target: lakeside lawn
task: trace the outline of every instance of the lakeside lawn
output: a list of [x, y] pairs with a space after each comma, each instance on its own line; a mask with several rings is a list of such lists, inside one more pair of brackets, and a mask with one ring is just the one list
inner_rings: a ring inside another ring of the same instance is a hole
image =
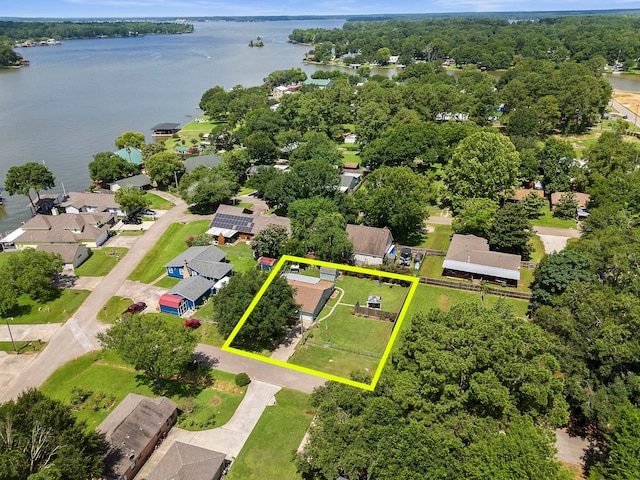
[[[71, 404], [73, 387], [78, 387], [90, 392], [101, 392], [107, 397], [113, 397], [107, 409], [100, 408], [95, 412], [91, 407], [73, 411], [77, 418], [86, 422], [89, 430], [95, 429], [99, 424], [128, 393], [135, 393], [155, 397], [147, 383], [140, 380], [139, 375], [133, 368], [121, 361], [113, 351], [98, 351], [83, 356], [66, 364], [54, 372], [41, 387], [42, 392], [67, 404]], [[221, 426], [229, 420], [239, 405], [246, 391], [246, 387], [240, 388], [233, 383], [235, 375], [217, 370], [211, 370], [215, 382], [210, 387], [196, 386], [186, 390], [193, 395], [195, 402], [194, 412], [189, 415], [180, 414], [178, 426], [191, 430], [204, 429], [198, 426], [214, 419], [213, 427]], [[168, 396], [179, 405], [183, 399], [190, 395], [168, 394]], [[212, 428], [209, 424], [204, 428]], [[173, 388], [178, 391], [185, 389]]]
[[300, 476], [296, 471], [293, 456], [311, 423], [314, 413], [310, 408], [309, 402], [310, 396], [301, 392], [288, 389], [283, 389], [275, 395], [276, 404], [266, 408], [229, 471], [226, 480], [260, 480], [267, 479], [290, 480], [300, 480]]
[[42, 303], [32, 300], [28, 295], [24, 294], [18, 298], [18, 307], [8, 314], [10, 324], [36, 324], [59, 323], [68, 320], [80, 306], [88, 296], [90, 292], [86, 290], [58, 289], [59, 296], [52, 300]]
[[90, 257], [81, 265], [77, 268], [75, 268], [74, 273], [78, 276], [84, 276], [99, 277], [107, 275], [115, 266], [121, 258], [125, 256], [129, 249], [122, 247], [103, 247], [98, 249], [92, 249]]
[[188, 249], [186, 242], [187, 237], [203, 234], [207, 230], [209, 222], [207, 219], [186, 223], [175, 223], [169, 226], [166, 231], [140, 262], [128, 278], [129, 280], [138, 281], [149, 284], [166, 272], [164, 265], [182, 252]]

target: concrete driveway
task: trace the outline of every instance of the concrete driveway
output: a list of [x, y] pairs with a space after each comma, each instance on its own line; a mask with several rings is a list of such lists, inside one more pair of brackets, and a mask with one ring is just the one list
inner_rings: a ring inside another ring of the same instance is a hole
[[166, 293], [168, 289], [153, 286], [136, 281], [126, 280], [118, 290], [115, 295], [125, 298], [131, 298], [133, 302], [143, 301], [147, 304], [147, 308], [143, 313], [152, 313], [156, 312], [156, 307], [158, 306], [159, 298]]

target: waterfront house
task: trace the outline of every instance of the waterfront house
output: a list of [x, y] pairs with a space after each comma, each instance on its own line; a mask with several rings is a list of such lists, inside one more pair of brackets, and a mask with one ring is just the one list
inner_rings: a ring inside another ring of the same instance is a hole
[[174, 134], [179, 132], [180, 128], [180, 123], [160, 123], [151, 128], [152, 132], [152, 136], [171, 136]]
[[177, 407], [176, 403], [165, 397], [152, 398], [130, 392], [96, 429], [104, 434], [108, 449], [105, 459], [105, 470], [102, 477], [111, 480], [129, 480], [133, 478], [154, 451], [156, 446], [175, 422], [177, 417]]
[[308, 79], [304, 81], [304, 85], [307, 86], [314, 86], [319, 88], [320, 89], [329, 88], [333, 85], [333, 81], [330, 79], [320, 79], [308, 78]]
[[141, 151], [134, 147], [127, 146], [121, 149], [114, 152], [114, 153], [128, 162], [134, 164], [138, 166], [142, 165], [144, 163], [143, 158]]
[[147, 190], [152, 187], [151, 183], [151, 179], [145, 174], [141, 173], [130, 177], [124, 178], [108, 184], [111, 191], [114, 192], [121, 188], [130, 187], [134, 187], [140, 190]]
[[89, 213], [51, 215], [37, 215], [30, 219], [19, 229], [21, 233], [12, 240], [18, 250], [26, 248], [35, 248], [40, 244], [82, 244], [90, 248], [95, 248], [103, 244], [109, 236], [109, 230], [116, 222], [115, 214], [106, 212], [93, 212]]
[[114, 194], [69, 192], [58, 201], [57, 205], [59, 210], [62, 209], [65, 213], [72, 214], [76, 214], [86, 212], [103, 212], [114, 213], [117, 215], [124, 215], [120, 209], [120, 205], [116, 202]]

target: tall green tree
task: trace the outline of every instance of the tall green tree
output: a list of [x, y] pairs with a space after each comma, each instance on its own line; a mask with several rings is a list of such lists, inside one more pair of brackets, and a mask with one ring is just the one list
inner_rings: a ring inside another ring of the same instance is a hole
[[256, 234], [252, 239], [250, 245], [255, 258], [258, 258], [262, 256], [274, 258], [278, 258], [284, 253], [289, 237], [287, 231], [284, 227], [277, 225], [268, 225], [268, 226]]
[[179, 184], [181, 196], [188, 204], [195, 204], [206, 209], [213, 209], [222, 202], [229, 199], [238, 192], [239, 188], [235, 174], [221, 165], [210, 169], [205, 166], [199, 166], [194, 169], [188, 174], [184, 175]]
[[133, 186], [129, 186], [121, 188], [114, 193], [115, 201], [120, 204], [121, 209], [128, 215], [132, 214], [146, 208], [151, 205], [151, 201], [146, 196], [145, 192]]
[[496, 201], [486, 198], [470, 198], [463, 202], [460, 210], [456, 212], [452, 225], [453, 231], [458, 234], [473, 235], [485, 238], [489, 238], [489, 233], [493, 225], [494, 219], [499, 207]]
[[422, 175], [415, 173], [408, 167], [381, 167], [368, 176], [364, 185], [356, 194], [356, 200], [359, 204], [362, 212], [362, 220], [366, 225], [378, 227], [388, 227], [396, 239], [405, 239], [413, 233], [421, 231], [426, 214], [426, 210], [430, 194], [430, 186]]
[[521, 255], [524, 260], [528, 260], [533, 250], [530, 240], [533, 234], [532, 226], [523, 206], [518, 203], [507, 203], [504, 207], [496, 212], [493, 223], [489, 231], [489, 242], [491, 249], [501, 252]]
[[321, 212], [311, 226], [308, 237], [307, 248], [320, 260], [332, 262], [343, 262], [347, 261], [353, 250], [353, 245], [349, 240], [346, 231], [346, 222], [344, 218], [341, 214], [336, 212], [330, 213]]
[[145, 137], [143, 133], [130, 131], [126, 131], [118, 137], [117, 137], [115, 141], [115, 145], [117, 149], [121, 149], [127, 147], [133, 147], [141, 151], [145, 144]]
[[58, 290], [54, 285], [54, 281], [62, 270], [62, 259], [59, 254], [42, 251], [31, 248], [27, 248], [9, 256], [5, 266], [5, 275], [10, 279], [14, 289], [14, 293], [29, 295], [32, 299], [44, 302], [51, 299]]
[[459, 205], [465, 198], [489, 198], [493, 200], [500, 200], [508, 197], [515, 184], [520, 163], [519, 154], [509, 139], [500, 134], [489, 131], [481, 131], [462, 140], [455, 149], [450, 162], [445, 171], [445, 182], [450, 200], [454, 206]]
[[6, 480], [41, 479], [49, 478], [56, 479], [85, 480], [90, 477], [99, 477], [104, 469], [103, 455], [107, 447], [102, 435], [94, 430], [88, 430], [84, 422], [79, 422], [69, 408], [60, 401], [51, 399], [35, 389], [29, 389], [21, 393], [17, 399], [0, 405], [0, 477]]
[[[233, 345], [255, 351], [259, 351], [265, 348], [272, 349], [280, 343], [286, 336], [286, 327], [295, 324], [295, 317], [299, 307], [294, 300], [294, 291], [283, 276], [276, 276], [251, 313], [234, 339]], [[232, 276], [227, 286], [220, 290], [214, 299], [214, 317], [221, 335], [225, 338], [229, 336], [266, 280], [268, 275], [263, 272], [247, 272]]]
[[331, 199], [320, 197], [313, 197], [306, 199], [300, 199], [291, 203], [287, 211], [287, 215], [291, 222], [291, 226], [293, 235], [296, 239], [306, 242], [310, 234], [312, 226], [320, 214], [324, 213], [328, 214], [338, 212], [338, 207]]
[[113, 349], [126, 362], [132, 364], [135, 369], [143, 371], [146, 375], [155, 381], [155, 387], [158, 392], [162, 392], [166, 386], [165, 382], [180, 373], [193, 358], [193, 354], [198, 341], [198, 337], [195, 332], [183, 326], [181, 322], [168, 321], [152, 314], [148, 315], [123, 315], [118, 321], [107, 330], [98, 334], [98, 338], [103, 348]]
[[174, 183], [176, 178], [180, 178], [185, 173], [185, 168], [181, 159], [175, 154], [168, 152], [161, 152], [151, 156], [145, 163], [145, 168], [151, 180], [156, 182], [160, 187], [165, 187]]
[[140, 173], [140, 169], [137, 165], [128, 162], [123, 158], [111, 152], [100, 152], [95, 154], [92, 161], [88, 164], [89, 176], [96, 184], [105, 184]]
[[55, 178], [50, 170], [43, 164], [36, 162], [28, 162], [22, 165], [10, 167], [7, 173], [5, 183], [5, 189], [10, 195], [19, 194], [28, 196], [33, 207], [33, 203], [30, 191], [34, 190], [39, 200], [39, 195], [40, 191], [55, 187]]

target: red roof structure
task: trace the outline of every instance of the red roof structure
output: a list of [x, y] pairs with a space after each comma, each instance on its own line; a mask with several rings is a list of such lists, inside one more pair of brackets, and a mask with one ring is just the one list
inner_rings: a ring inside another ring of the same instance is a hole
[[267, 266], [272, 267], [276, 264], [277, 260], [277, 259], [269, 257], [266, 257], [260, 256], [257, 261], [259, 265], [263, 265]]
[[167, 294], [163, 294], [159, 300], [159, 304], [169, 307], [178, 309], [181, 301], [185, 299], [182, 297], [177, 295]]

